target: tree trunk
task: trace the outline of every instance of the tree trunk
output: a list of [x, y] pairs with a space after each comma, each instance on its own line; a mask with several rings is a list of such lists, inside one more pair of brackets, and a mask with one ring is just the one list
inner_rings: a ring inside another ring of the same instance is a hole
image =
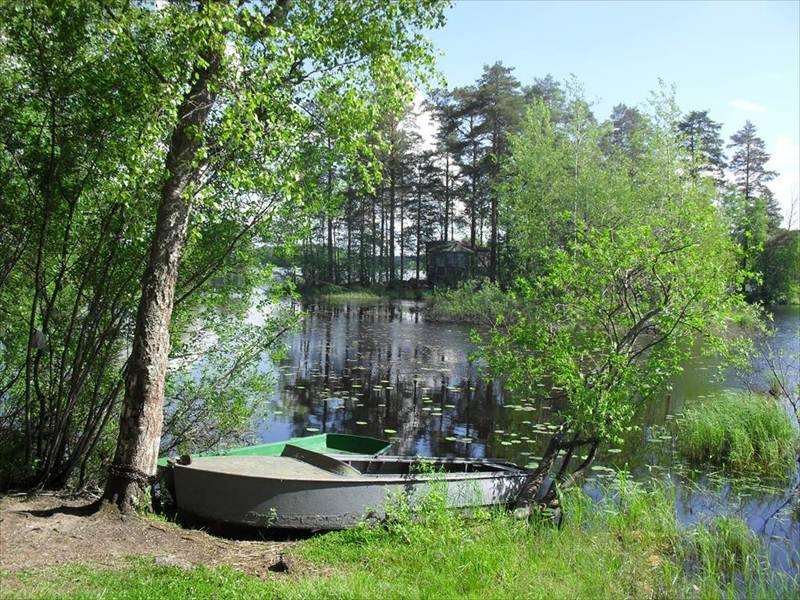
[[377, 273], [376, 264], [376, 259], [377, 251], [376, 247], [377, 237], [377, 219], [376, 215], [377, 203], [377, 193], [374, 200], [371, 204], [371, 249], [370, 266], [371, 264], [370, 273], [370, 284], [375, 283], [376, 271]]
[[142, 293], [139, 305], [128, 371], [117, 446], [103, 498], [126, 512], [141, 504], [149, 481], [155, 473], [162, 426], [164, 388], [169, 349], [169, 331], [179, 264], [185, 242], [192, 201], [184, 196], [196, 173], [193, 163], [202, 142], [196, 131], [202, 130], [217, 96], [209, 87], [220, 70], [221, 54], [220, 49], [211, 49], [203, 56], [206, 67], [195, 69], [194, 82], [178, 108], [176, 125], [173, 131], [166, 160], [167, 179], [162, 188], [155, 230], [151, 243], [151, 251], [142, 282]]
[[416, 267], [416, 279], [419, 283], [420, 273], [421, 236], [421, 220], [422, 198], [422, 179], [420, 174], [418, 181], [417, 195], [416, 218], [416, 255], [415, 259]]
[[359, 244], [358, 248], [359, 256], [359, 281], [362, 286], [367, 285], [366, 260], [365, 227], [366, 213], [365, 206], [366, 196], [360, 194], [359, 207]]
[[443, 241], [448, 241], [448, 230], [450, 218], [450, 174], [449, 153], [446, 152], [445, 157], [445, 183], [444, 196], [445, 198], [443, 232]]
[[492, 282], [497, 282], [497, 257], [498, 235], [497, 195], [493, 192], [491, 197], [490, 220], [490, 254], [489, 277]]
[[[597, 438], [580, 438], [579, 434], [573, 432], [571, 439], [567, 440], [568, 428], [564, 425], [553, 435], [544, 452], [539, 466], [529, 474], [513, 505], [520, 515], [529, 515], [534, 505], [554, 507], [558, 504], [556, 487], [563, 490], [581, 481], [595, 458], [601, 441]], [[576, 468], [571, 468], [573, 460], [586, 446], [590, 446], [587, 454]], [[558, 469], [554, 469], [560, 457], [561, 462]]]
[[[400, 280], [404, 281], [404, 262], [405, 256], [404, 251], [405, 237], [404, 218], [405, 220], [404, 209], [404, 200], [402, 194], [401, 194], [399, 202], [400, 218], [400, 225], [399, 248], [400, 252], [399, 275]], [[400, 185], [402, 191], [404, 185], [404, 181], [401, 174]]]
[[327, 272], [328, 282], [336, 284], [336, 279], [334, 259], [333, 225], [332, 208], [332, 184], [333, 176], [332, 169], [329, 167], [327, 174], [326, 191], [328, 207], [327, 222], [327, 259], [328, 267]]
[[389, 245], [387, 249], [388, 269], [388, 276], [390, 283], [396, 279], [396, 274], [394, 257], [395, 247], [395, 219], [396, 197], [396, 183], [394, 163], [390, 170], [389, 211]]
[[386, 280], [387, 264], [385, 257], [386, 243], [386, 217], [384, 191], [381, 189], [380, 196], [380, 227], [379, 250], [379, 275], [377, 276], [378, 282], [382, 282]]
[[476, 246], [477, 204], [478, 200], [477, 195], [477, 181], [478, 177], [477, 158], [477, 141], [472, 141], [472, 161], [471, 165], [472, 169], [471, 178], [471, 192], [470, 215], [470, 245], [474, 250]]
[[346, 233], [346, 276], [345, 278], [347, 286], [350, 287], [352, 283], [351, 273], [352, 271], [352, 236], [353, 222], [355, 207], [355, 203], [353, 200], [353, 190], [351, 186], [348, 190], [348, 210], [345, 221]]
[[[489, 172], [490, 176], [490, 191], [491, 195], [490, 204], [490, 254], [489, 277], [492, 282], [496, 282], [498, 273], [498, 197], [495, 187], [498, 181], [498, 162], [501, 151], [501, 138], [500, 125], [498, 121], [498, 113], [493, 111], [490, 164]], [[500, 93], [496, 86], [495, 91], [495, 98], [499, 97]]]

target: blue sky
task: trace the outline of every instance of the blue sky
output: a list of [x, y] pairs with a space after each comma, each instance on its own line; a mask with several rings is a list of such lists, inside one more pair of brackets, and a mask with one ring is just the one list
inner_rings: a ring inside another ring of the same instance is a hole
[[469, 84], [479, 77], [483, 66], [498, 61], [512, 67], [523, 85], [549, 73], [561, 81], [574, 74], [584, 86], [587, 98], [595, 101], [594, 110], [599, 118], [606, 118], [615, 104], [642, 105], [657, 86], [659, 77], [677, 86], [677, 100], [682, 110], [708, 110], [711, 118], [723, 124], [722, 134], [726, 140], [750, 118], [773, 157], [770, 167], [783, 173], [771, 186], [788, 214], [791, 198], [795, 198], [793, 227], [800, 223], [800, 207], [797, 202], [800, 185], [800, 0], [771, 2], [578, 2], [553, 2], [482, 0], [460, 0], [447, 13], [447, 25], [429, 35], [440, 54], [438, 64], [450, 87]]

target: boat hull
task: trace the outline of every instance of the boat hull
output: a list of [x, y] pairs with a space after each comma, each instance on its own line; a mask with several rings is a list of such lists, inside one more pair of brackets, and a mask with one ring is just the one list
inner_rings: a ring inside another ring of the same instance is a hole
[[[288, 444], [323, 454], [334, 454], [340, 456], [376, 456], [385, 454], [391, 446], [391, 442], [367, 436], [335, 433], [324, 433], [276, 442], [233, 448], [227, 450], [199, 453], [191, 455], [193, 458], [223, 456], [251, 456], [276, 457], [282, 454]], [[173, 469], [167, 457], [163, 457], [158, 460], [157, 477], [161, 496], [174, 500], [176, 495], [175, 490]]]
[[[240, 457], [225, 464], [212, 458], [199, 459], [188, 465], [175, 465], [174, 474], [177, 506], [181, 511], [202, 519], [230, 524], [293, 529], [339, 529], [351, 527], [366, 519], [383, 520], [388, 504], [393, 498], [405, 497], [413, 510], [433, 492], [445, 495], [447, 506], [453, 509], [507, 504], [515, 499], [525, 481], [526, 471], [500, 462], [501, 468], [463, 472], [390, 474], [386, 473], [367, 473], [351, 476], [330, 473], [299, 463], [291, 458], [274, 458]], [[411, 464], [418, 461], [389, 457], [370, 461], [384, 467], [397, 459]], [[474, 465], [476, 461], [459, 461], [447, 460], [448, 467], [454, 470], [463, 465]], [[428, 463], [435, 471], [437, 462]], [[484, 460], [482, 466], [492, 465]]]

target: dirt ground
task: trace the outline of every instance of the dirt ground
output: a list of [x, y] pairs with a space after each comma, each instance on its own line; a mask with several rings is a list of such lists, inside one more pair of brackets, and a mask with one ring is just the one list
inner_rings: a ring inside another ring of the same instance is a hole
[[236, 540], [218, 537], [201, 530], [183, 528], [174, 523], [135, 516], [124, 517], [114, 510], [105, 510], [88, 515], [85, 509], [91, 502], [91, 498], [72, 499], [63, 497], [41, 495], [32, 497], [11, 495], [0, 498], [0, 570], [12, 571], [73, 563], [80, 563], [112, 568], [124, 566], [126, 556], [152, 557], [156, 564], [188, 568], [201, 564], [210, 566], [229, 565], [248, 574], [264, 577], [288, 564], [295, 575], [304, 570], [296, 559], [281, 556], [290, 551], [294, 543], [289, 541]]

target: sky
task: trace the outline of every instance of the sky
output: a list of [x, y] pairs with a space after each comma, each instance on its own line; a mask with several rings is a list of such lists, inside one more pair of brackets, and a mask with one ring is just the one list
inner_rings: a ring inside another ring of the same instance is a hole
[[781, 173], [770, 186], [783, 207], [785, 225], [793, 203], [792, 228], [800, 226], [800, 31], [800, 0], [744, 2], [567, 1], [563, 2], [483, 0], [459, 0], [447, 12], [447, 25], [429, 35], [439, 55], [438, 66], [450, 87], [471, 84], [480, 76], [483, 66], [499, 61], [515, 69], [514, 73], [524, 85], [548, 74], [561, 81], [574, 74], [581, 83], [597, 117], [606, 119], [616, 103], [643, 107], [660, 79], [677, 87], [677, 102], [683, 111], [708, 110], [710, 118], [722, 124], [721, 133], [725, 142], [750, 119], [772, 157], [768, 167]]

